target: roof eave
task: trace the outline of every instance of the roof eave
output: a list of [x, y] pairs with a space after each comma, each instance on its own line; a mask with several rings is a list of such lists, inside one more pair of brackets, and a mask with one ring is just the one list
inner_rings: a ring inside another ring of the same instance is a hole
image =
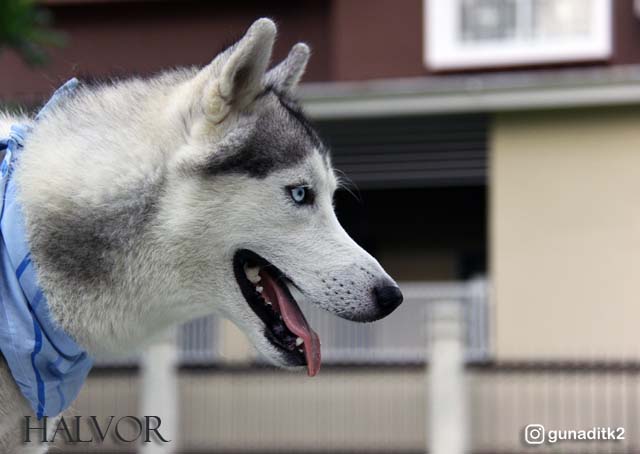
[[318, 119], [331, 119], [431, 114], [492, 112], [640, 104], [640, 65], [599, 68], [573, 69], [426, 77], [422, 78], [381, 80], [357, 82], [310, 83], [302, 86], [300, 94], [307, 113], [310, 117]]

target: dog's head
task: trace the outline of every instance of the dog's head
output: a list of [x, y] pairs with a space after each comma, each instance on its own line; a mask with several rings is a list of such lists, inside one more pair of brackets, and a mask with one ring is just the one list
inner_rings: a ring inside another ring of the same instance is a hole
[[172, 234], [179, 236], [181, 264], [190, 270], [185, 277], [197, 291], [201, 304], [216, 304], [216, 309], [240, 327], [263, 354], [282, 366], [307, 366], [310, 376], [317, 372], [320, 362], [320, 346], [318, 336], [307, 323], [297, 303], [305, 300], [346, 319], [363, 322], [375, 321], [391, 313], [403, 301], [400, 290], [375, 259], [355, 243], [340, 226], [333, 209], [333, 195], [338, 183], [326, 148], [299, 108], [293, 93], [307, 63], [310, 49], [304, 44], [296, 44], [282, 63], [267, 72], [276, 32], [274, 22], [261, 18], [252, 25], [243, 39], [220, 55], [182, 87], [182, 96], [192, 101], [184, 121], [189, 122], [187, 143], [176, 155], [172, 166], [171, 191]]

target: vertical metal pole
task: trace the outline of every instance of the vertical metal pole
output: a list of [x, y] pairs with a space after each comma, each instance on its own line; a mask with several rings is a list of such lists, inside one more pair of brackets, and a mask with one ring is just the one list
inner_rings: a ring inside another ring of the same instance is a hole
[[468, 451], [468, 436], [469, 424], [468, 417], [467, 390], [464, 365], [465, 361], [465, 337], [463, 309], [461, 301], [436, 301], [431, 304], [431, 311], [429, 331], [430, 335], [430, 357], [427, 377], [429, 426], [427, 431], [428, 443], [429, 454], [462, 454]]
[[[178, 358], [176, 329], [171, 329], [163, 340], [149, 347], [143, 355], [141, 364], [142, 372], [140, 384], [141, 388], [141, 417], [148, 416], [155, 416], [160, 418], [161, 424], [158, 430], [162, 436], [171, 442], [165, 443], [157, 439], [151, 432], [150, 443], [142, 443], [139, 452], [146, 454], [171, 454], [176, 451], [178, 430], [177, 431], [178, 411], [177, 398], [178, 388], [176, 367]], [[151, 424], [155, 427], [155, 420], [150, 420]]]

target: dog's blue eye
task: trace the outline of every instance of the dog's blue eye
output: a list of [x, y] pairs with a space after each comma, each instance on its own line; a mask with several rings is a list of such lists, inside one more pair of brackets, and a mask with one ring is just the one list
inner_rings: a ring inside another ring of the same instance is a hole
[[309, 204], [313, 202], [312, 194], [311, 189], [305, 186], [300, 185], [298, 186], [293, 186], [288, 188], [290, 192], [291, 197], [296, 204]]
[[297, 203], [304, 203], [304, 201], [306, 197], [306, 188], [302, 186], [298, 186], [291, 189], [291, 193], [293, 200]]

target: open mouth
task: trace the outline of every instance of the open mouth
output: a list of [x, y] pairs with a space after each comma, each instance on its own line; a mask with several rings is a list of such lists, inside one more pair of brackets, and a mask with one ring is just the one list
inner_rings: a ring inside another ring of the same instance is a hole
[[292, 281], [276, 267], [254, 252], [247, 250], [238, 250], [234, 257], [234, 273], [243, 295], [251, 308], [265, 325], [265, 337], [279, 350], [290, 365], [307, 365], [308, 376], [315, 376], [319, 370], [321, 360], [320, 341], [318, 335], [311, 329], [297, 303], [290, 293], [287, 284], [293, 285]]

